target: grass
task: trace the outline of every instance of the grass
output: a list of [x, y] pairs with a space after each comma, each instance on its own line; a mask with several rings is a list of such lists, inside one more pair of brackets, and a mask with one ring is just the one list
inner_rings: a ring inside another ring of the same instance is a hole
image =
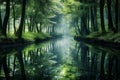
[[120, 33], [115, 33], [109, 32], [103, 33], [99, 32], [95, 32], [85, 37], [91, 38], [95, 38], [103, 40], [116, 42], [120, 42]]
[[[37, 38], [38, 41], [39, 40], [43, 40], [47, 39], [51, 37], [49, 34], [45, 33], [36, 33], [30, 32], [27, 32], [23, 33], [22, 37], [24, 41], [31, 42], [35, 42]], [[8, 34], [7, 37], [1, 36], [0, 37], [0, 44], [6, 44], [19, 43], [19, 39], [14, 35], [12, 34]]]
[[41, 39], [42, 40], [52, 36], [48, 35], [50, 34], [44, 33], [37, 33], [29, 32], [25, 32], [27, 33], [23, 33], [23, 39], [30, 41], [35, 41], [35, 39]]

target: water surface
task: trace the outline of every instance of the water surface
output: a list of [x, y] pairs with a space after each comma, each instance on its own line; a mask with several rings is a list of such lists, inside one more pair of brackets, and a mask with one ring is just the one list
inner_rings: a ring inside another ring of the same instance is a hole
[[97, 46], [93, 46], [89, 45], [89, 46], [82, 42], [77, 42], [71, 37], [64, 36], [62, 39], [54, 40], [48, 42], [33, 44], [25, 46], [10, 48], [0, 48], [0, 80], [5, 80], [5, 78], [8, 80], [120, 80], [120, 71], [119, 67], [120, 65], [120, 61], [119, 50], [106, 48], [101, 47]]

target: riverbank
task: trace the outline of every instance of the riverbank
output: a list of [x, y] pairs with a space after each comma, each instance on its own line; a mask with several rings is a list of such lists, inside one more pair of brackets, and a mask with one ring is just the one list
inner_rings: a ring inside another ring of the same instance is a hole
[[77, 41], [81, 41], [89, 43], [94, 45], [98, 45], [106, 47], [116, 48], [120, 48], [120, 33], [113, 33], [109, 32], [103, 33], [99, 32], [95, 32], [91, 34], [84, 37], [78, 36], [76, 36], [73, 38]]
[[42, 42], [47, 41], [54, 38], [62, 37], [62, 35], [60, 34], [52, 35], [45, 33], [37, 33], [27, 32], [25, 33], [24, 33], [21, 39], [18, 38], [12, 35], [8, 35], [8, 37], [6, 37], [0, 36], [0, 46], [4, 46], [7, 45], [5, 46], [12, 45], [20, 45], [32, 43]]

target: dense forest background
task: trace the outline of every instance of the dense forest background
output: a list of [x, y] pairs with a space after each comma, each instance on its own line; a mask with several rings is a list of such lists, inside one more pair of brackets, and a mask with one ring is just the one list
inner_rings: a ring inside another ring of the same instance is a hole
[[120, 10], [119, 6], [120, 2], [117, 0], [38, 0], [0, 0], [0, 36], [3, 37], [7, 37], [12, 34], [12, 36], [16, 36], [18, 38], [22, 38], [25, 32], [40, 33], [46, 33], [53, 34], [57, 34], [61, 28], [66, 27], [69, 23], [69, 29], [65, 31], [71, 31], [69, 32], [75, 35], [79, 35], [83, 36], [96, 32], [98, 32], [94, 34], [98, 34], [100, 33], [104, 34], [109, 32], [110, 33], [118, 33], [120, 30], [119, 25], [120, 27]]

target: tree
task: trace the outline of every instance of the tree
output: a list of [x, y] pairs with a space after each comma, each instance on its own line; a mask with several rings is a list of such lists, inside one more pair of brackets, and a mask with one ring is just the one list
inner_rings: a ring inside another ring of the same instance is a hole
[[13, 21], [14, 33], [16, 33], [16, 28], [15, 25], [16, 27], [15, 22], [15, 15], [16, 17], [15, 12], [15, 7], [14, 0], [12, 0], [12, 4], [13, 16]]
[[118, 32], [118, 0], [116, 0], [115, 5], [115, 11], [116, 15], [115, 13], [115, 20], [116, 18], [115, 22], [116, 26], [115, 24], [116, 28], [116, 32]]
[[[2, 27], [2, 34], [5, 36], [7, 36], [7, 26], [10, 14], [10, 0], [6, 0], [6, 11], [5, 16]], [[1, 22], [1, 21], [0, 20], [0, 22]]]
[[[87, 18], [87, 13], [86, 11], [83, 15], [82, 13], [81, 20], [81, 35], [83, 36], [89, 34], [89, 31], [87, 25], [87, 20], [88, 16]], [[89, 9], [85, 8], [83, 9], [87, 10]]]
[[26, 0], [22, 0], [22, 10], [20, 23], [19, 27], [16, 34], [18, 38], [22, 38], [22, 34], [23, 26], [25, 20], [25, 16], [26, 6]]
[[111, 10], [111, 0], [107, 0], [107, 4], [108, 12], [108, 24], [109, 30], [113, 31], [115, 34], [116, 31], [113, 25], [112, 17]]
[[97, 2], [96, 0], [92, 0], [90, 4], [91, 4], [90, 10], [91, 14], [90, 13], [91, 17], [91, 23], [92, 31], [98, 31], [98, 27], [97, 24], [98, 26], [97, 21], [97, 4], [96, 6]]
[[1, 9], [0, 12], [0, 34], [2, 30], [2, 20], [1, 13]]
[[104, 16], [104, 9], [105, 1], [104, 0], [100, 0], [100, 13], [101, 25], [101, 29], [103, 33], [107, 31], [105, 29]]

